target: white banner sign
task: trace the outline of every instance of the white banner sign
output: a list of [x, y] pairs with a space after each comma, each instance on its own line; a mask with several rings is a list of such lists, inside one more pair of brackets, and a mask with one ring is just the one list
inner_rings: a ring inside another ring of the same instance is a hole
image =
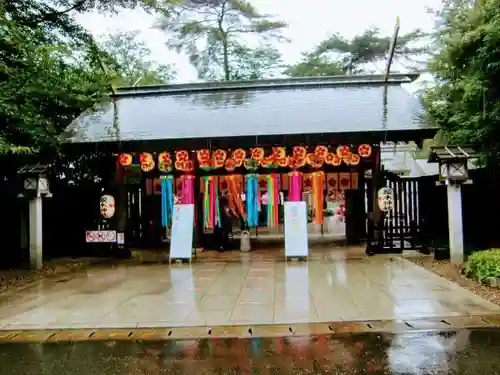
[[194, 204], [174, 204], [172, 230], [170, 248], [170, 259], [192, 259], [193, 238], [194, 218]]
[[117, 239], [117, 236], [116, 231], [110, 230], [96, 230], [94, 231], [86, 231], [86, 242], [89, 243], [115, 243]]
[[285, 220], [285, 257], [307, 257], [309, 252], [308, 246], [307, 227], [307, 210], [305, 202], [301, 201], [302, 202], [285, 202], [284, 208]]

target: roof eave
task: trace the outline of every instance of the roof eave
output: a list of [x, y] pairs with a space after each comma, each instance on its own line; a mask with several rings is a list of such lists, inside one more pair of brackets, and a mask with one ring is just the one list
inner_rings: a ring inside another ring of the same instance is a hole
[[120, 141], [122, 140], [98, 142], [82, 142], [74, 143], [66, 141], [64, 147], [89, 148], [102, 147], [116, 152], [121, 151], [159, 151], [171, 149], [189, 149], [194, 150], [208, 147], [219, 148], [250, 148], [260, 144], [268, 146], [282, 144], [289, 145], [302, 144], [313, 145], [329, 143], [345, 143], [349, 144], [364, 143], [378, 144], [382, 142], [392, 141], [407, 142], [413, 141], [419, 144], [425, 139], [433, 138], [438, 128], [424, 128], [422, 129], [385, 130], [360, 132], [338, 133], [296, 134], [272, 135], [251, 135], [231, 137], [201, 138], [152, 139], [146, 140]]

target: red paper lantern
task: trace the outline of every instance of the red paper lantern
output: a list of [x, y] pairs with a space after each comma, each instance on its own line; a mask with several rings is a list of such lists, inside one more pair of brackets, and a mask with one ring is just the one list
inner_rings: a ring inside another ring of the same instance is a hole
[[123, 154], [120, 154], [118, 159], [121, 166], [128, 166], [132, 164], [132, 162], [133, 158], [131, 154], [125, 153], [121, 153]]
[[184, 150], [180, 150], [182, 151], [177, 151], [175, 152], [176, 156], [176, 161], [184, 162], [189, 160], [189, 155], [188, 151]]
[[338, 145], [336, 152], [339, 157], [344, 158], [350, 153], [350, 149], [349, 146], [345, 145], [340, 145], [339, 147]]
[[140, 164], [149, 164], [153, 159], [153, 157], [151, 153], [144, 152], [139, 155], [139, 160]]
[[357, 154], [352, 154], [350, 160], [350, 164], [354, 166], [359, 164], [361, 159], [359, 155]]
[[363, 144], [358, 147], [358, 153], [360, 157], [366, 158], [370, 156], [371, 156], [372, 151], [372, 147], [368, 144]]
[[228, 172], [233, 172], [235, 170], [236, 164], [234, 160], [229, 158], [230, 159], [227, 159], [225, 163], [225, 167]]

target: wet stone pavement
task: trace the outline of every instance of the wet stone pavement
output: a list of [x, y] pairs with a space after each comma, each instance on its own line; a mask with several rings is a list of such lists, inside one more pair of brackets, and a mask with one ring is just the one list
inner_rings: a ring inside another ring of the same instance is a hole
[[212, 261], [200, 260], [191, 265], [173, 264], [92, 268], [66, 277], [39, 280], [21, 291], [0, 294], [0, 330], [103, 328], [207, 327], [263, 324], [268, 325], [379, 320], [411, 320], [424, 318], [459, 317], [492, 314], [500, 314], [500, 307], [400, 257], [371, 257], [351, 258], [352, 251], [320, 249], [314, 251], [307, 262], [283, 262], [281, 252], [270, 253], [255, 251], [249, 254], [234, 252]]
[[480, 375], [500, 374], [500, 331], [491, 329], [438, 332], [419, 332], [400, 334], [372, 333], [272, 338], [177, 340], [157, 341], [104, 341], [37, 343], [16, 343], [0, 344], [0, 375], [30, 375], [38, 374], [63, 375], [79, 374], [83, 375], [164, 374], [324, 374], [433, 374]]

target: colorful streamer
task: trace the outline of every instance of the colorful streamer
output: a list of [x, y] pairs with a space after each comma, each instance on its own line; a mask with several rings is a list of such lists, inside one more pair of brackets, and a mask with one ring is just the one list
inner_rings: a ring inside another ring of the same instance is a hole
[[323, 204], [324, 200], [324, 191], [325, 177], [324, 172], [316, 172], [312, 173], [312, 188], [313, 208], [315, 216], [314, 221], [315, 224], [323, 224], [324, 220]]
[[254, 174], [250, 174], [245, 177], [246, 187], [246, 206], [248, 219], [247, 221], [249, 228], [254, 228], [258, 226], [259, 216], [259, 197], [258, 176]]
[[233, 201], [236, 207], [238, 215], [246, 222], [247, 220], [247, 216], [243, 202], [241, 198], [240, 192], [236, 184], [236, 180], [234, 175], [228, 175], [226, 179], [228, 186], [228, 198]]
[[215, 181], [215, 177], [211, 176], [202, 176], [203, 188], [203, 220], [205, 229], [212, 229], [216, 226], [220, 226], [220, 216], [219, 197], [218, 185]]
[[267, 215], [267, 223], [269, 228], [274, 228], [278, 227], [279, 223], [279, 213], [278, 209], [279, 199], [278, 182], [278, 178], [277, 174], [273, 173], [267, 176], [267, 192], [268, 196]]
[[297, 171], [294, 171], [290, 173], [289, 194], [289, 201], [293, 202], [297, 202], [302, 201], [302, 180], [301, 173]]
[[181, 188], [182, 192], [181, 199], [181, 204], [195, 204], [194, 193], [194, 176], [190, 175], [185, 175], [181, 176]]
[[174, 201], [173, 198], [173, 176], [160, 176], [161, 196], [161, 201], [162, 227], [166, 228], [170, 226], [173, 210]]

